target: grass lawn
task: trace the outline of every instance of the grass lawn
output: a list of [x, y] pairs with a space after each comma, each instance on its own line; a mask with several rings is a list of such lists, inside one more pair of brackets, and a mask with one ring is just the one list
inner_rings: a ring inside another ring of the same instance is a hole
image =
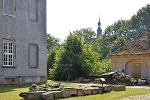
[[[127, 88], [126, 91], [121, 91], [119, 92], [113, 91], [109, 93], [100, 94], [87, 96], [73, 97], [72, 98], [60, 99], [61, 100], [117, 100], [121, 98], [133, 95], [142, 94], [150, 93], [150, 89], [138, 88]], [[0, 100], [23, 100], [20, 96], [19, 98], [19, 94], [20, 92], [24, 92], [28, 91], [29, 87], [30, 86], [25, 85], [27, 86], [0, 86]], [[62, 84], [65, 86], [71, 86], [69, 85], [77, 86], [77, 83], [66, 83], [66, 82]], [[51, 81], [48, 81], [49, 84], [53, 84], [55, 82]], [[43, 83], [42, 85], [44, 85]]]

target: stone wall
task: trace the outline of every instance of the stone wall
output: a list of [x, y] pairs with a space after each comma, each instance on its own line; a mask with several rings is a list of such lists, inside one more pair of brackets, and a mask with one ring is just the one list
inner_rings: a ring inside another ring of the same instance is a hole
[[[140, 75], [138, 76], [137, 77], [144, 78], [147, 78], [145, 79], [150, 80], [150, 76], [149, 78], [150, 74], [149, 71], [150, 71], [149, 67], [150, 65], [149, 61], [150, 59], [150, 55], [148, 54], [134, 54], [132, 55], [119, 55], [111, 56], [111, 71], [115, 71], [124, 72], [126, 74], [131, 76], [132, 77], [136, 77], [136, 76], [133, 75], [134, 71], [133, 73], [133, 69], [134, 65], [138, 65], [136, 64], [140, 65], [140, 67], [139, 71]], [[135, 67], [136, 69], [136, 66]]]
[[[46, 0], [37, 0], [39, 2], [34, 2], [35, 0], [13, 0], [14, 2], [13, 7], [14, 5], [14, 9], [6, 9], [10, 7], [11, 7], [13, 2], [10, 2], [11, 0], [0, 0], [1, 9], [0, 10], [0, 38], [0, 84], [2, 84], [3, 77], [7, 78], [8, 82], [9, 81], [8, 77], [12, 77], [18, 78], [16, 77], [21, 77], [23, 83], [24, 82], [46, 82], [45, 77], [47, 77], [47, 73], [46, 54]], [[14, 48], [15, 48], [13, 57], [14, 56], [15, 57], [14, 62], [14, 66], [3, 66], [3, 49], [2, 47], [3, 39], [12, 40], [14, 41]], [[34, 45], [37, 49], [35, 53], [36, 55], [31, 55], [34, 49], [31, 49], [30, 45]], [[13, 81], [13, 79], [10, 78], [10, 82], [11, 80]], [[30, 6], [34, 4], [34, 7]], [[33, 56], [34, 60], [32, 60], [31, 56], [32, 58]], [[13, 10], [14, 11], [9, 11], [9, 10]], [[34, 65], [35, 66], [30, 66], [30, 65]], [[9, 2], [11, 3], [7, 3], [9, 4], [6, 3]], [[4, 1], [5, 3], [2, 2]]]
[[4, 85], [13, 84], [11, 85], [21, 84], [19, 85], [23, 84], [27, 84], [38, 83], [45, 83], [47, 81], [47, 77], [43, 76], [8, 76], [10, 77], [7, 76], [3, 77], [5, 76], [1, 77], [0, 78], [0, 83]]

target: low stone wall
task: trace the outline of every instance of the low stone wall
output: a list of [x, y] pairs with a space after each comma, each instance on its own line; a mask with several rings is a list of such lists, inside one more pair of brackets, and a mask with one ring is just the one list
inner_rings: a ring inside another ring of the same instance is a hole
[[21, 97], [22, 97], [26, 100], [36, 100], [34, 99], [38, 100], [36, 99], [41, 100], [51, 100], [63, 98], [68, 98], [74, 96], [80, 96], [91, 95], [104, 93], [103, 92], [101, 88], [81, 88], [83, 89], [77, 88], [72, 88], [68, 89], [64, 88], [60, 91], [36, 91], [22, 92], [18, 95]]
[[125, 90], [125, 87], [123, 86], [114, 86], [108, 85], [102, 88], [102, 87], [99, 86], [101, 85], [94, 85], [94, 87], [90, 86], [86, 87], [73, 88], [69, 87], [63, 88], [54, 88], [48, 87], [38, 88], [37, 85], [33, 84], [34, 85], [30, 85], [32, 86], [30, 87], [28, 92], [21, 92], [19, 95], [19, 96], [24, 98], [26, 100], [53, 100], [63, 98], [68, 98], [74, 96], [82, 96], [89, 95], [100, 94], [108, 92], [111, 92], [112, 90], [116, 91]]
[[18, 95], [21, 97], [25, 99], [26, 100], [51, 100], [63, 98], [68, 98], [74, 96], [81, 96], [90, 95], [103, 93], [103, 89], [99, 87], [85, 87], [73, 88], [69, 87], [63, 88], [59, 88], [45, 87], [41, 87], [39, 88], [36, 84], [32, 84], [31, 87], [30, 87], [28, 92], [22, 92]]

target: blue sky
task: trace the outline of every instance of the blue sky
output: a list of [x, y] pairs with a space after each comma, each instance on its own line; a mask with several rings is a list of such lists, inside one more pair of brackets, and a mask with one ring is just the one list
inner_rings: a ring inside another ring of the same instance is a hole
[[130, 19], [132, 15], [136, 14], [137, 11], [148, 4], [150, 4], [150, 1], [148, 0], [47, 0], [47, 33], [49, 33], [55, 37], [61, 39], [62, 42], [68, 35], [69, 33], [69, 31], [73, 31], [78, 29], [91, 27], [96, 33], [97, 28], [97, 24], [99, 19], [99, 15], [100, 15], [101, 27], [103, 31], [107, 26], [112, 24], [116, 21], [120, 19], [124, 19], [125, 20]]

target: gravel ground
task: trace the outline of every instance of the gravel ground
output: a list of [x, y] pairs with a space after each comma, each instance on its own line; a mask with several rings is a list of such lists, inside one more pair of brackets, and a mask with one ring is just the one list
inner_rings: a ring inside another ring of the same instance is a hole
[[[149, 94], [144, 94], [142, 95], [130, 96], [119, 100], [150, 100], [150, 92]], [[150, 87], [148, 86], [127, 86], [127, 88], [143, 88], [150, 89]]]
[[119, 100], [150, 100], [150, 92], [149, 94], [144, 94], [142, 95], [130, 96]]

